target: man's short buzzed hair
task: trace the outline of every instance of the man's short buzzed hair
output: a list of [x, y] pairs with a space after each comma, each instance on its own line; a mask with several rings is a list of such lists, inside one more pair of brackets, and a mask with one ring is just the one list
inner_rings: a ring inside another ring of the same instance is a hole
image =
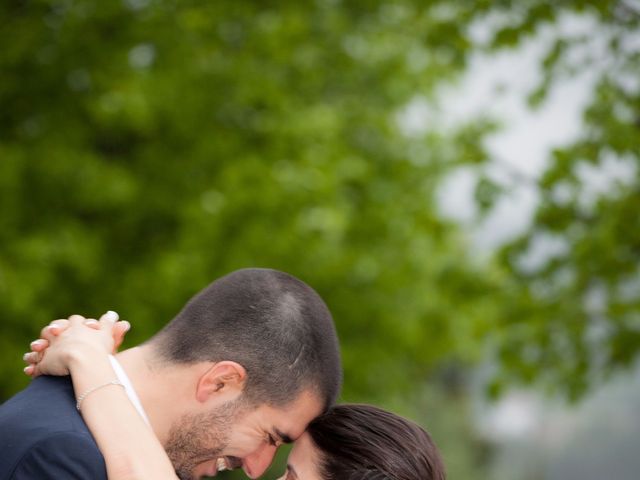
[[292, 276], [276, 270], [251, 268], [235, 271], [215, 281], [191, 299], [178, 315], [151, 339], [162, 359], [174, 363], [188, 364], [207, 361], [215, 362], [227, 360], [241, 364], [248, 372], [243, 397], [253, 404], [268, 404], [281, 407], [294, 400], [305, 390], [311, 390], [323, 401], [326, 409], [334, 403], [339, 392], [342, 374], [337, 336], [330, 312], [320, 296], [309, 286]]

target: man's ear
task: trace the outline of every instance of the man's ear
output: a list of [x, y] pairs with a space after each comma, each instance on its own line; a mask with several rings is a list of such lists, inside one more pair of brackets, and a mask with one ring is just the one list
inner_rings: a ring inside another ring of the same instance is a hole
[[198, 380], [196, 395], [196, 399], [200, 402], [204, 403], [214, 396], [221, 398], [228, 396], [230, 400], [238, 396], [242, 393], [246, 378], [246, 371], [244, 367], [238, 363], [231, 361], [223, 361], [214, 363], [202, 374]]

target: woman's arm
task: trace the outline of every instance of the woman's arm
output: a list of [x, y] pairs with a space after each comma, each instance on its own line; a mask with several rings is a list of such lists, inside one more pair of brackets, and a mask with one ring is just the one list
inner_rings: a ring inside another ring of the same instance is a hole
[[68, 321], [56, 321], [57, 327], [43, 329], [42, 338], [46, 341], [35, 345], [41, 351], [25, 355], [25, 359], [35, 367], [30, 372], [35, 376], [42, 374], [62, 375], [71, 373], [76, 398], [80, 400], [80, 411], [105, 459], [109, 480], [128, 480], [148, 478], [177, 479], [173, 468], [162, 446], [151, 429], [143, 420], [127, 396], [123, 387], [112, 381], [118, 381], [108, 357], [114, 343], [112, 338], [113, 322], [103, 317], [93, 328], [84, 324], [86, 318], [74, 314]]

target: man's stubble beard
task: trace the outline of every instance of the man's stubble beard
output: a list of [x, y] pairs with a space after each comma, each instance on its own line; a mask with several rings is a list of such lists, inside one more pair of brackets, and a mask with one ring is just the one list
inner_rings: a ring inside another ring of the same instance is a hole
[[211, 413], [186, 414], [173, 424], [169, 432], [169, 436], [165, 446], [166, 453], [171, 461], [180, 480], [192, 480], [194, 470], [198, 464], [217, 458], [227, 446], [232, 423], [239, 413], [241, 401], [237, 400], [226, 403]]

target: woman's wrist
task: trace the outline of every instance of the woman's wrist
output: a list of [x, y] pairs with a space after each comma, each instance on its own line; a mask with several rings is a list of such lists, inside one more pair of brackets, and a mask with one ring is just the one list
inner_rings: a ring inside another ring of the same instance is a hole
[[95, 366], [108, 359], [109, 353], [104, 350], [98, 349], [94, 346], [84, 345], [77, 345], [65, 354], [64, 361], [71, 375], [76, 374], [84, 370], [95, 368]]
[[123, 386], [119, 381], [108, 357], [109, 354], [104, 350], [95, 348], [88, 345], [74, 347], [69, 353], [67, 359], [67, 366], [72, 378], [77, 401], [77, 407], [80, 411], [80, 405], [87, 396], [109, 385], [118, 385]]

